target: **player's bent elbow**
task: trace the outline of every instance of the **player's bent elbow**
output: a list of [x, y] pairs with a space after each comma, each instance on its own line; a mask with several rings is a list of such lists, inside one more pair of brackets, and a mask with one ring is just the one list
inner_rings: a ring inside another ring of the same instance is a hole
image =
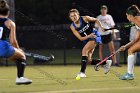
[[16, 45], [17, 43], [17, 41], [11, 41], [9, 42], [13, 45]]
[[80, 38], [79, 39], [80, 41], [84, 41], [86, 39]]
[[100, 21], [96, 18], [94, 18], [95, 22]]

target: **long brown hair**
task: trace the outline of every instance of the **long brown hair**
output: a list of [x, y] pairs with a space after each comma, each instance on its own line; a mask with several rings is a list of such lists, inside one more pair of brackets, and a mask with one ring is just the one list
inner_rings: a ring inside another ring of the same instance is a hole
[[129, 7], [126, 12], [127, 14], [135, 16], [140, 16], [140, 10], [137, 5], [133, 5]]

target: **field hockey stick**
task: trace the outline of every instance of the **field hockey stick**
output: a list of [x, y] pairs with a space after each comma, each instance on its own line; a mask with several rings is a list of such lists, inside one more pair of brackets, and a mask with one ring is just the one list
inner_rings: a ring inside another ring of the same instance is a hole
[[114, 26], [114, 27], [107, 29], [103, 29], [106, 31], [115, 29], [120, 30], [122, 28], [129, 28], [133, 26], [134, 26], [134, 24], [128, 23], [127, 24], [117, 25]]
[[25, 51], [25, 55], [28, 57], [33, 57], [35, 59], [39, 59], [43, 61], [50, 62], [54, 60], [54, 55], [51, 54], [51, 55], [47, 57], [47, 56], [42, 55], [34, 53], [26, 52]]
[[23, 51], [25, 55], [25, 56], [34, 58], [35, 59], [41, 60], [42, 62], [46, 61], [44, 62], [50, 62], [54, 60], [54, 55], [51, 54], [50, 56], [46, 56], [35, 53], [30, 52], [26, 52], [26, 49], [23, 47], [19, 48], [22, 50], [20, 51]]
[[120, 52], [120, 49], [117, 50], [117, 51], [113, 53], [109, 56], [105, 58], [97, 64], [96, 63], [95, 68], [99, 68], [97, 67], [99, 66], [103, 63], [105, 62], [110, 58], [119, 52]]
[[114, 28], [104, 29], [105, 31], [117, 29], [118, 28], [112, 27]]
[[115, 26], [108, 29], [104, 29], [105, 31], [117, 29], [118, 30], [120, 30], [122, 27], [118, 25], [115, 25]]

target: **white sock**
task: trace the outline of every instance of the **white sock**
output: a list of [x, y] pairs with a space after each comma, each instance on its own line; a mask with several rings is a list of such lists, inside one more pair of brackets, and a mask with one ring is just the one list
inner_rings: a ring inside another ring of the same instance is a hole
[[131, 54], [133, 55], [128, 55], [128, 72], [129, 74], [133, 74], [134, 66], [135, 59], [135, 55]]

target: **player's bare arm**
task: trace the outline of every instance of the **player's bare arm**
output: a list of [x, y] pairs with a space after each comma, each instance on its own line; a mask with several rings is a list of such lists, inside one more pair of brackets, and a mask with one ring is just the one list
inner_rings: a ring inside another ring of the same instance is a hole
[[10, 42], [15, 48], [19, 49], [19, 47], [16, 37], [16, 27], [15, 23], [10, 20], [6, 23], [8, 24], [10, 29], [11, 29], [10, 36]]
[[70, 28], [74, 35], [81, 41], [83, 41], [89, 38], [96, 38], [96, 36], [92, 33], [89, 35], [83, 37], [77, 32], [79, 31], [76, 31], [74, 27], [71, 25]]
[[84, 19], [88, 22], [95, 22], [99, 25], [97, 26], [100, 26], [104, 32], [104, 28], [99, 20], [96, 18], [88, 16], [84, 16]]
[[120, 50], [123, 51], [126, 49], [130, 47], [137, 42], [140, 38], [140, 32], [138, 31], [137, 31], [135, 39], [130, 42], [127, 44], [121, 47]]

